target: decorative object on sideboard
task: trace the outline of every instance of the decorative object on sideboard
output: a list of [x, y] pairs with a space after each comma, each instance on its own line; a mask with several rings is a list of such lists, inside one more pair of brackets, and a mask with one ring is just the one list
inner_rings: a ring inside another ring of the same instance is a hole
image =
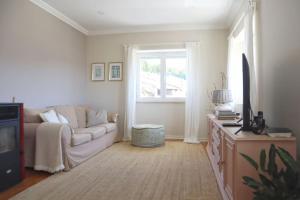
[[123, 63], [121, 62], [113, 62], [109, 63], [109, 80], [112, 81], [122, 81], [123, 67]]
[[214, 112], [216, 113], [215, 114], [219, 121], [220, 120], [235, 120], [240, 118], [240, 114], [229, 110], [222, 111], [224, 110], [218, 110]]
[[221, 73], [221, 89], [216, 89], [216, 86], [214, 91], [212, 91], [211, 98], [212, 102], [215, 106], [215, 112], [218, 111], [232, 111], [232, 105], [229, 104], [233, 101], [231, 91], [227, 89], [225, 89], [225, 85], [226, 77], [224, 73], [222, 71]]
[[24, 159], [24, 150], [23, 143], [24, 145], [23, 124], [23, 104], [17, 103], [0, 103], [0, 191], [1, 191], [20, 182], [25, 176]]
[[266, 125], [265, 119], [263, 117], [263, 113], [262, 111], [258, 111], [258, 112], [257, 116], [253, 116], [253, 121], [251, 121], [250, 127], [255, 134], [264, 134], [264, 132], [267, 126]]
[[105, 81], [105, 63], [93, 63], [92, 66], [92, 80], [95, 81]]
[[[266, 162], [267, 160], [266, 149], [261, 150], [260, 155], [260, 159], [259, 164], [253, 159], [247, 155], [240, 153], [256, 170], [259, 176], [259, 181], [253, 178], [248, 176], [243, 176], [244, 184], [251, 188], [253, 191], [254, 197], [253, 199], [292, 199], [300, 199], [300, 163], [296, 161], [290, 153], [284, 149], [280, 147], [276, 148], [274, 144], [272, 144], [269, 150], [268, 163]], [[276, 157], [279, 157], [284, 166], [284, 167], [279, 170], [278, 167], [280, 166]]]
[[291, 137], [293, 134], [291, 129], [287, 128], [282, 128], [278, 127], [280, 128], [274, 127], [270, 127], [266, 129], [267, 136], [268, 134], [271, 137]]
[[228, 104], [232, 102], [232, 98], [231, 91], [226, 89], [222, 89], [220, 90], [214, 90], [212, 96], [212, 101], [215, 105], [215, 111], [232, 111], [231, 105]]

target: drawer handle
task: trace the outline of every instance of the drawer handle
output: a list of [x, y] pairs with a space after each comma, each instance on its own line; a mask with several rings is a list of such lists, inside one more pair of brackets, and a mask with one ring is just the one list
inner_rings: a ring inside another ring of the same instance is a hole
[[10, 174], [12, 171], [13, 170], [10, 169], [6, 170], [6, 174]]

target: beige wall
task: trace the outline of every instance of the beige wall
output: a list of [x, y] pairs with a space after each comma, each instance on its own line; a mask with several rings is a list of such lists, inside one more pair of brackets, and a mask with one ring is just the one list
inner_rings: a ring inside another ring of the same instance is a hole
[[165, 127], [166, 138], [178, 139], [182, 139], [183, 137], [184, 130], [185, 110], [185, 104], [183, 103], [137, 103], [137, 111], [136, 115], [137, 119], [137, 123], [142, 123], [163, 124]]
[[[123, 100], [123, 82], [117, 82], [107, 81], [108, 73], [108, 67], [106, 66], [106, 82], [91, 82], [91, 63], [98, 62], [106, 62], [104, 63], [119, 61], [123, 61], [123, 44], [140, 44], [163, 43], [167, 43], [191, 41], [200, 41], [205, 49], [205, 59], [206, 66], [203, 72], [206, 78], [202, 81], [205, 88], [212, 89], [215, 82], [220, 87], [220, 72], [226, 70], [227, 48], [227, 31], [223, 30], [217, 30], [213, 31], [194, 31], [160, 32], [141, 33], [121, 34], [94, 36], [89, 36], [87, 40], [87, 63], [88, 68], [87, 99], [88, 103], [103, 108], [121, 113], [121, 120], [123, 120], [122, 104]], [[137, 123], [157, 123], [165, 125], [167, 135], [176, 138], [182, 138], [184, 133], [184, 103], [137, 103]], [[206, 95], [206, 91], [202, 91], [202, 105], [203, 109], [202, 118], [202, 128], [201, 132], [202, 138], [206, 138], [206, 122], [205, 115], [208, 111], [209, 104]]]
[[[106, 65], [106, 82], [91, 82], [91, 63], [100, 62], [123, 61], [122, 45], [127, 43], [134, 44], [166, 43], [173, 42], [200, 41], [205, 49], [205, 65], [203, 84], [205, 88], [212, 89], [214, 84], [220, 85], [220, 79], [219, 72], [226, 70], [227, 45], [227, 31], [223, 30], [205, 31], [185, 31], [138, 33], [95, 36], [85, 36], [33, 4], [26, 0], [1, 0], [0, 5], [0, 71], [0, 101], [10, 101], [13, 96], [17, 97], [17, 101], [24, 102], [26, 107], [40, 107], [58, 104], [74, 104], [85, 103], [104, 108], [110, 111], [115, 111], [121, 113], [121, 123], [123, 119], [123, 81], [107, 81], [108, 69]], [[156, 123], [165, 124], [167, 135], [176, 138], [182, 138], [184, 130], [184, 103], [137, 103], [137, 115], [138, 123]], [[203, 109], [201, 137], [206, 138], [206, 122], [205, 115], [208, 111], [209, 104], [206, 91], [202, 91], [202, 105]]]
[[84, 102], [85, 88], [86, 82], [85, 69], [86, 61], [85, 36], [68, 25], [26, 0], [1, 0], [0, 5], [0, 102], [6, 102], [11, 101], [12, 96], [16, 97], [17, 101], [25, 103], [25, 106], [34, 107], [39, 107], [57, 104], [72, 104]]
[[300, 14], [300, 0], [260, 0], [258, 7], [258, 11], [260, 22], [260, 39], [261, 43], [260, 50], [260, 55], [261, 59], [260, 66], [260, 80], [261, 92], [259, 97], [261, 101], [260, 107], [263, 109], [268, 124], [272, 126], [279, 126], [288, 127], [292, 129], [297, 137], [298, 151], [298, 157], [300, 154], [300, 108], [299, 104], [300, 100], [300, 92], [299, 88], [300, 82], [300, 28], [299, 24]]

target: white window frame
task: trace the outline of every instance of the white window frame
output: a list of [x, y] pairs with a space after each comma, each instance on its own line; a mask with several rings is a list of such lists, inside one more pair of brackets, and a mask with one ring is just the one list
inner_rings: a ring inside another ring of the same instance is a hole
[[[167, 97], [166, 94], [166, 59], [169, 58], [187, 58], [186, 53], [186, 49], [172, 49], [170, 50], [149, 50], [139, 51], [137, 55], [138, 64], [137, 71], [137, 102], [152, 103], [163, 103], [161, 102], [170, 103], [180, 103], [185, 102], [185, 97]], [[160, 97], [141, 97], [140, 94], [140, 59], [155, 59], [153, 58], [160, 59], [161, 63], [160, 72], [161, 79], [160, 86], [161, 90], [160, 93]]]

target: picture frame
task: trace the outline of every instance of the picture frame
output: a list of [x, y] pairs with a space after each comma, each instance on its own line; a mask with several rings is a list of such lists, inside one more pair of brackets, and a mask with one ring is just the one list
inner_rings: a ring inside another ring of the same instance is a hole
[[105, 81], [105, 63], [93, 63], [92, 66], [92, 81]]
[[121, 62], [113, 62], [109, 63], [109, 80], [112, 81], [122, 81], [123, 77], [123, 63]]

